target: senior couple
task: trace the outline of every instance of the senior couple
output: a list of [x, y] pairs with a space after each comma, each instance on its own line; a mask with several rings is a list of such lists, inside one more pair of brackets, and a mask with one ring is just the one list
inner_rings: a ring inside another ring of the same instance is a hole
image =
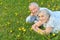
[[[60, 11], [52, 11], [46, 8], [43, 8], [39, 7], [37, 3], [33, 2], [29, 4], [29, 9], [31, 13], [26, 19], [26, 22], [32, 23], [33, 22], [35, 23], [32, 25], [32, 29], [38, 33], [40, 34], [44, 34], [57, 33], [60, 31]], [[45, 29], [43, 30], [40, 28], [39, 28], [42, 24], [44, 28], [45, 26]]]

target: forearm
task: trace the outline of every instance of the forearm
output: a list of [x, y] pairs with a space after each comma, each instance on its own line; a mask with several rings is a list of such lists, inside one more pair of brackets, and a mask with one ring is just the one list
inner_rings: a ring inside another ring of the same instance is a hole
[[44, 34], [48, 34], [52, 31], [49, 30], [45, 30], [47, 29], [43, 30], [38, 27], [35, 27], [32, 29], [38, 33], [43, 35]]
[[26, 19], [26, 23], [27, 22], [31, 23], [34, 22], [36, 17], [34, 16], [29, 15]]
[[38, 33], [42, 34], [46, 34], [47, 35], [51, 33], [52, 29], [47, 29], [43, 30], [37, 27], [36, 28]]
[[39, 29], [41, 28], [36, 27], [37, 32], [40, 34], [45, 34], [45, 30]]
[[34, 25], [36, 26], [33, 25], [32, 27], [34, 31], [40, 34], [46, 33], [44, 32], [45, 30], [40, 29], [39, 26]]

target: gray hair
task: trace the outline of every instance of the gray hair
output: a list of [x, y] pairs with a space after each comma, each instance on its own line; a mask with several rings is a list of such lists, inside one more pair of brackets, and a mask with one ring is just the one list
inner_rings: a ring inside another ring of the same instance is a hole
[[37, 3], [35, 2], [33, 2], [29, 4], [29, 7], [33, 6], [31, 5], [38, 7], [39, 7]]
[[44, 12], [44, 15], [47, 15], [45, 16], [50, 17], [50, 12], [46, 9], [42, 9], [44, 10], [40, 10], [40, 12]]

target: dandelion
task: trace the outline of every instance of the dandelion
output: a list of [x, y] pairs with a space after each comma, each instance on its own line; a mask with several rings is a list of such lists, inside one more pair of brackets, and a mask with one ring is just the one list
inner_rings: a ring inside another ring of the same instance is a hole
[[41, 30], [40, 30], [36, 31], [41, 34], [42, 36], [43, 34]]
[[2, 2], [0, 2], [0, 5], [2, 5]]
[[8, 26], [10, 23], [11, 22], [7, 22]]
[[18, 30], [21, 30], [21, 28], [18, 28]]
[[20, 37], [20, 35], [17, 35], [17, 37]]
[[20, 28], [23, 29], [21, 30], [25, 32], [26, 30], [24, 27]]
[[53, 36], [57, 35], [53, 33]]
[[51, 9], [54, 10], [54, 8]]
[[58, 10], [58, 8], [55, 9]]
[[19, 15], [17, 14], [19, 13], [15, 13], [15, 16]]
[[28, 2], [31, 2], [31, 0], [28, 0]]
[[36, 31], [39, 33], [40, 33], [40, 30]]
[[50, 7], [50, 4], [48, 4], [48, 7]]
[[26, 30], [27, 29], [22, 30], [25, 32]]
[[10, 34], [11, 33], [14, 31], [10, 30]]
[[54, 2], [54, 0], [51, 1]]
[[3, 7], [6, 9], [7, 9], [7, 7]]
[[43, 2], [41, 2], [41, 5], [43, 5]]
[[27, 12], [30, 13], [30, 11]]
[[24, 30], [24, 27], [20, 28], [23, 30]]
[[31, 26], [30, 31], [33, 30]]
[[17, 25], [19, 22], [20, 21], [17, 21]]

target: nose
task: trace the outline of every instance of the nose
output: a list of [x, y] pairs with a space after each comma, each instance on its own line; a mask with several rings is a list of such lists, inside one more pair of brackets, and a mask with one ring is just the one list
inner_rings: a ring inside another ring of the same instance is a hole
[[35, 13], [34, 9], [32, 12]]
[[42, 20], [42, 18], [39, 19]]

